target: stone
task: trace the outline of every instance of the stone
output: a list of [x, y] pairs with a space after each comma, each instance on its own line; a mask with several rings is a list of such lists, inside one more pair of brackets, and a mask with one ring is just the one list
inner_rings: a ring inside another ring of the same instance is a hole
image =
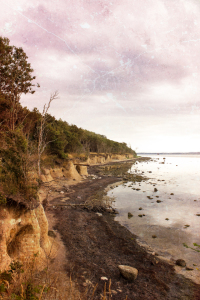
[[154, 192], [157, 192], [158, 191], [157, 188], [154, 188]]
[[186, 266], [186, 270], [191, 271], [195, 269], [190, 266]]
[[136, 280], [136, 279], [138, 275], [138, 270], [135, 268], [129, 266], [123, 265], [118, 265], [119, 270], [123, 277], [126, 279], [130, 281], [132, 281]]
[[108, 278], [103, 276], [102, 278], [101, 276], [101, 280], [108, 281]]
[[129, 212], [128, 213], [128, 219], [132, 218], [133, 216], [133, 214]]
[[187, 228], [191, 226], [187, 224], [183, 226], [185, 227], [183, 228]]
[[102, 213], [96, 212], [96, 215], [100, 216], [98, 217], [102, 216]]
[[152, 235], [152, 238], [157, 238], [157, 236], [156, 235]]
[[186, 266], [186, 262], [182, 259], [177, 259], [176, 261], [176, 265], [183, 267], [185, 267]]
[[48, 236], [55, 238], [56, 236], [55, 231], [53, 230], [49, 230], [48, 232]]

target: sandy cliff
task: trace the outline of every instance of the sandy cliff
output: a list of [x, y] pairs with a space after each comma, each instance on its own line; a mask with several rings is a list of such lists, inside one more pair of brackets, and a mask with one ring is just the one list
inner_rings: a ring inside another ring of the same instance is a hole
[[[40, 200], [36, 206], [32, 209], [26, 207], [26, 205], [13, 202], [5, 206], [0, 206], [0, 271], [7, 269], [12, 261], [20, 261], [23, 263], [35, 257], [36, 262], [41, 269], [45, 266], [46, 258], [51, 250], [51, 255], [53, 255], [52, 246], [52, 238], [48, 236], [48, 222], [42, 204], [44, 197], [42, 198], [40, 192]], [[116, 160], [123, 160], [134, 157], [131, 155], [119, 155], [97, 154], [94, 153], [88, 157], [86, 161], [82, 162], [81, 160], [73, 158], [63, 166], [49, 169], [42, 169], [43, 173], [41, 176], [42, 183], [47, 183], [54, 182], [59, 179], [63, 179], [69, 182], [79, 182], [83, 177], [88, 175], [87, 170], [88, 165], [104, 164]]]

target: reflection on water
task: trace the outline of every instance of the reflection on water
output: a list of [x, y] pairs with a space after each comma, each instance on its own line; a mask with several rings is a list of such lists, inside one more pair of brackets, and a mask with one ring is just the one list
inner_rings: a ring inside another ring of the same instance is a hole
[[[129, 182], [114, 189], [108, 193], [116, 198], [115, 207], [119, 213], [115, 219], [125, 226], [132, 232], [138, 236], [141, 242], [146, 243], [155, 251], [160, 255], [176, 259], [181, 258], [185, 260], [188, 265], [193, 267], [194, 271], [190, 272], [193, 276], [197, 276], [197, 269], [200, 268], [200, 253], [184, 247], [183, 242], [194, 248], [193, 243], [200, 244], [200, 216], [196, 216], [200, 213], [200, 156], [167, 156], [163, 157], [157, 156], [152, 156], [152, 160], [135, 164], [131, 167], [130, 172], [144, 175], [150, 179], [145, 182], [135, 183]], [[132, 213], [133, 217], [128, 217], [128, 212]], [[151, 237], [156, 235], [156, 239]]]

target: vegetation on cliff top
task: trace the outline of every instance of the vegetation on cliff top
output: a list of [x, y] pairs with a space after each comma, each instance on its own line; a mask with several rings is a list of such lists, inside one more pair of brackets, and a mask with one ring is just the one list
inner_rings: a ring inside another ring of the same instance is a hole
[[22, 94], [33, 93], [35, 76], [32, 76], [33, 70], [27, 60], [28, 58], [22, 48], [18, 48], [14, 46], [10, 46], [7, 38], [0, 37], [0, 129], [0, 192], [4, 200], [4, 195], [16, 195], [16, 197], [22, 197], [30, 201], [36, 198], [37, 190], [37, 185], [32, 181], [31, 174], [36, 170], [37, 161], [41, 159], [38, 145], [41, 141], [41, 120], [45, 117], [45, 124], [43, 124], [42, 139], [45, 151], [41, 152], [43, 156], [53, 156], [63, 160], [68, 159], [68, 153], [85, 153], [87, 156], [90, 152], [105, 153], [114, 153], [121, 154], [130, 153], [136, 155], [135, 151], [128, 147], [126, 143], [120, 143], [107, 139], [106, 136], [98, 134], [79, 128], [75, 125], [71, 125], [61, 119], [57, 120], [55, 117], [48, 114], [48, 110], [44, 110], [41, 114], [36, 107], [31, 112], [27, 107], [23, 107], [20, 103], [20, 98]]

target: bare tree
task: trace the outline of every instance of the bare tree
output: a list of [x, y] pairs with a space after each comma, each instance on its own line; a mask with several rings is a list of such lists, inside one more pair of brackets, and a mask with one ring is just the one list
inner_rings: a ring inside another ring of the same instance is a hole
[[46, 141], [45, 132], [44, 134], [47, 118], [47, 114], [50, 107], [52, 101], [58, 99], [58, 91], [55, 91], [52, 95], [51, 93], [50, 99], [47, 105], [46, 104], [44, 105], [41, 119], [39, 131], [38, 148], [38, 176], [42, 175], [41, 174], [41, 156], [45, 149], [48, 144], [54, 141]]

